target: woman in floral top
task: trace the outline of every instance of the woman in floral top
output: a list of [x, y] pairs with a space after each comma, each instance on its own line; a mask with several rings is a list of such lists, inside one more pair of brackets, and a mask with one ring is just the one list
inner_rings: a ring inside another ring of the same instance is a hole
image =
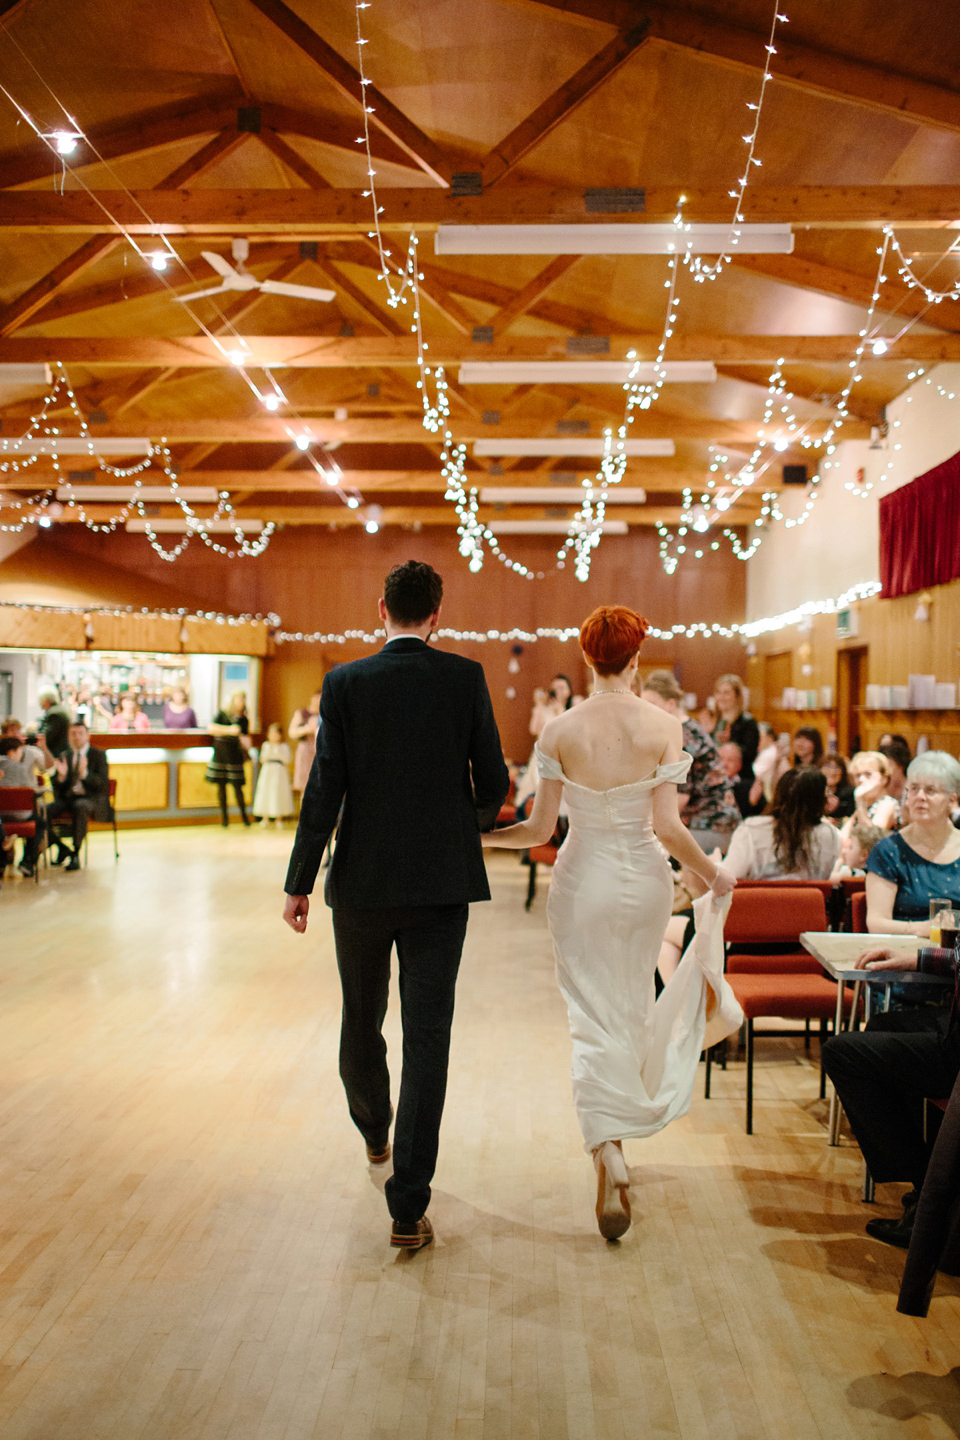
[[734, 830], [741, 820], [739, 808], [727, 798], [729, 782], [723, 769], [715, 742], [701, 725], [687, 715], [682, 704], [683, 692], [674, 675], [669, 670], [656, 670], [643, 680], [642, 698], [680, 718], [683, 728], [683, 749], [694, 757], [686, 782], [678, 787], [681, 816], [691, 833], [706, 854], [717, 848], [725, 853]]

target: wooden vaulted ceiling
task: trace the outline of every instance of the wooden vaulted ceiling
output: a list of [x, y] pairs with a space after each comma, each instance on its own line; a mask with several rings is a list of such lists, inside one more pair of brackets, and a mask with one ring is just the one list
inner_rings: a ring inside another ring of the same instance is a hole
[[[62, 105], [85, 135], [61, 176], [49, 150], [0, 95], [0, 360], [62, 360], [96, 434], [168, 437], [185, 481], [230, 490], [239, 514], [294, 523], [352, 522], [285, 435], [283, 416], [270, 416], [117, 230], [117, 220], [141, 237], [163, 223], [184, 266], [167, 277], [180, 294], [216, 281], [200, 250], [229, 254], [233, 236], [247, 237], [253, 274], [334, 289], [333, 304], [248, 293], [195, 305], [212, 331], [228, 322], [277, 373], [297, 418], [334, 451], [348, 486], [383, 504], [387, 523], [456, 523], [443, 499], [438, 444], [421, 428], [410, 311], [390, 309], [370, 238], [352, 0], [155, 0], [148, 7], [122, 0], [0, 0], [0, 84], [48, 132], [63, 127]], [[461, 359], [565, 358], [570, 336], [609, 337], [610, 356], [654, 356], [664, 313], [664, 256], [434, 256], [431, 236], [438, 222], [591, 222], [615, 217], [585, 213], [585, 187], [644, 187], [647, 220], [671, 219], [682, 190], [688, 220], [728, 221], [773, 15], [768, 0], [661, 0], [375, 0], [363, 13], [374, 153], [386, 234], [399, 255], [412, 224], [421, 237], [423, 320], [433, 359], [449, 366], [455, 438], [555, 436], [560, 428], [598, 435], [622, 416], [622, 392], [614, 385], [463, 386], [454, 379]], [[626, 483], [647, 488], [647, 504], [620, 512], [634, 524], [678, 517], [682, 487], [703, 488], [711, 444], [746, 455], [758, 431], [771, 364], [781, 356], [798, 417], [815, 433], [829, 422], [873, 288], [879, 230], [886, 221], [937, 282], [956, 279], [952, 261], [936, 266], [960, 214], [960, 4], [922, 0], [785, 0], [757, 151], [763, 162], [747, 195], [746, 218], [794, 224], [792, 256], [742, 256], [712, 285], [681, 277], [679, 319], [665, 358], [714, 360], [720, 376], [714, 385], [668, 385], [631, 434], [673, 438], [675, 458], [631, 462]], [[878, 314], [890, 336], [916, 321], [884, 359], [868, 359], [852, 396], [845, 436], [867, 435], [915, 365], [960, 357], [960, 304], [929, 307], [890, 272]], [[469, 460], [476, 482], [542, 486], [556, 470], [591, 473], [588, 460]], [[21, 433], [37, 392], [0, 391], [3, 435]], [[482, 175], [482, 194], [453, 194], [453, 175]], [[761, 503], [748, 493], [727, 518], [746, 525]], [[28, 474], [31, 491], [56, 478], [42, 463]], [[492, 327], [493, 343], [479, 341], [475, 327]]]

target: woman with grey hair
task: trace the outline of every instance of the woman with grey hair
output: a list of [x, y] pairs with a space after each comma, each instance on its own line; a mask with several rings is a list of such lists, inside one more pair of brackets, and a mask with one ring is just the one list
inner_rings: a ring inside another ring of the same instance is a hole
[[911, 762], [907, 770], [906, 798], [909, 814], [909, 823], [874, 846], [866, 863], [867, 928], [870, 932], [886, 934], [913, 934], [927, 939], [930, 931], [929, 899], [942, 898], [960, 910], [960, 834], [951, 819], [960, 795], [960, 762], [944, 751], [928, 751]]

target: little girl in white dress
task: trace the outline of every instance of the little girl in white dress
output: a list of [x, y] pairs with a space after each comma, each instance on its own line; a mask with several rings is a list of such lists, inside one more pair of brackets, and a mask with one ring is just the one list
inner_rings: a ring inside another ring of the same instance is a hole
[[294, 814], [294, 804], [289, 773], [291, 758], [290, 748], [283, 739], [282, 727], [275, 722], [268, 727], [267, 736], [260, 749], [260, 767], [253, 804], [253, 815], [261, 819], [261, 825], [266, 826], [270, 819], [274, 819], [278, 827], [282, 827], [283, 820]]

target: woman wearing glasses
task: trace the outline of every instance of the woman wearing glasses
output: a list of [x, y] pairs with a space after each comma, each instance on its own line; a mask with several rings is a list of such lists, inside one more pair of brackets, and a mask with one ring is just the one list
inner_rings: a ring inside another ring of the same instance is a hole
[[960, 834], [951, 821], [960, 793], [960, 763], [952, 756], [942, 751], [929, 751], [913, 760], [907, 770], [906, 799], [910, 823], [876, 843], [866, 863], [867, 928], [871, 933], [929, 936], [929, 899], [942, 897], [960, 909]]

